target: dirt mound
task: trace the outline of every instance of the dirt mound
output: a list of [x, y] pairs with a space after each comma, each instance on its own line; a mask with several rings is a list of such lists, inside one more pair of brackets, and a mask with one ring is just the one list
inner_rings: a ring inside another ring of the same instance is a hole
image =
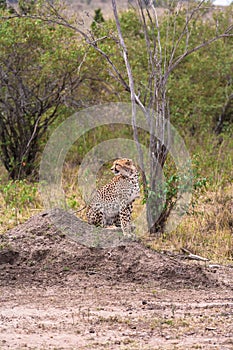
[[151, 250], [136, 242], [123, 243], [113, 248], [90, 248], [82, 245], [72, 240], [63, 232], [55, 227], [50, 215], [40, 214], [33, 217], [25, 223], [9, 231], [0, 238], [0, 283], [2, 286], [19, 284], [34, 284], [51, 285], [57, 283], [65, 283], [70, 276], [74, 275], [78, 278], [90, 276], [99, 280], [109, 281], [114, 284], [120, 282], [132, 282], [141, 283], [155, 281], [161, 286], [168, 288], [194, 287], [207, 288], [215, 287], [222, 283], [218, 279], [207, 267], [199, 264], [185, 262], [177, 258], [168, 256]]

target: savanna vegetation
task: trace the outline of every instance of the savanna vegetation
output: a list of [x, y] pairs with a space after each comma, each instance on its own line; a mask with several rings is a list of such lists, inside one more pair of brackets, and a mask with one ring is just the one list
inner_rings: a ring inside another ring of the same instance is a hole
[[[17, 12], [8, 8], [2, 0], [0, 8], [0, 156], [2, 164], [0, 178], [0, 213], [1, 233], [25, 220], [43, 207], [38, 191], [38, 169], [42, 153], [49, 136], [58, 125], [73, 113], [94, 105], [112, 102], [130, 102], [130, 93], [121, 81], [127, 81], [127, 73], [117, 37], [116, 23], [113, 19], [105, 20], [99, 9], [88, 33], [92, 39], [91, 45], [76, 29], [76, 18], [69, 13], [69, 18], [65, 21], [66, 8], [58, 4], [52, 9], [42, 4], [38, 7], [32, 1], [23, 7], [23, 1]], [[183, 59], [170, 74], [167, 83], [167, 94], [171, 122], [182, 136], [191, 155], [194, 178], [194, 184], [192, 204], [181, 224], [172, 232], [163, 232], [157, 237], [148, 237], [144, 231], [140, 233], [143, 239], [155, 249], [176, 250], [185, 247], [196, 253], [217, 261], [233, 260], [233, 189], [232, 185], [233, 145], [233, 77], [233, 38], [226, 35], [220, 39], [192, 53]], [[78, 209], [84, 205], [77, 186], [78, 169], [85, 154], [94, 146], [102, 141], [117, 137], [133, 138], [133, 130], [128, 126], [112, 126], [99, 128], [86, 134], [73, 145], [68, 154], [65, 162], [63, 183], [69, 207]], [[146, 103], [150, 96], [148, 92], [148, 54], [142, 24], [136, 12], [133, 9], [120, 13], [121, 31], [128, 49], [128, 58], [131, 65], [135, 88]], [[223, 9], [213, 9], [207, 1], [198, 17], [194, 18], [189, 34], [189, 47], [194, 47], [210, 39], [224, 28], [232, 25], [233, 5]], [[161, 43], [169, 53], [173, 51], [174, 36], [178, 36], [185, 26], [187, 12], [185, 8], [171, 7], [168, 13], [164, 11], [159, 17]], [[177, 193], [177, 174], [173, 162], [168, 156], [163, 168], [166, 180], [167, 201], [165, 205], [170, 205], [175, 201]], [[187, 44], [187, 36], [178, 42], [176, 56], [181, 55]], [[110, 58], [120, 75], [115, 76], [100, 51]], [[139, 130], [139, 141], [148, 146], [149, 139], [147, 135]], [[152, 39], [154, 27], [147, 30]], [[143, 204], [139, 202], [135, 214]], [[59, 17], [59, 12], [63, 14], [62, 21]]]

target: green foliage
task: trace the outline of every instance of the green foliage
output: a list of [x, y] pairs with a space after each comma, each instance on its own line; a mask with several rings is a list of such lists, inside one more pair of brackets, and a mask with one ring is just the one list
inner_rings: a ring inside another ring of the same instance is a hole
[[[217, 41], [186, 58], [171, 74], [168, 83], [168, 97], [170, 101], [171, 119], [172, 123], [183, 131], [185, 135], [197, 134], [211, 132], [216, 125], [219, 116], [226, 101], [226, 97], [232, 93], [232, 83], [231, 74], [233, 63], [232, 53], [233, 45], [231, 38]], [[148, 56], [142, 25], [135, 11], [131, 10], [121, 13], [120, 18], [121, 28], [128, 50], [128, 54], [134, 77], [136, 91], [140, 91], [141, 99], [147, 102], [149, 98], [149, 82], [150, 76]], [[92, 71], [100, 79], [93, 85], [100, 93], [100, 97], [103, 101], [116, 100], [116, 94], [121, 101], [129, 101], [129, 94], [126, 94], [121, 85], [112, 78], [113, 74], [109, 75], [109, 67], [96, 52], [92, 50], [88, 58], [90, 66], [92, 62]], [[174, 43], [179, 37], [184, 29], [186, 16], [184, 11], [159, 17], [163, 61], [168, 58], [174, 48]], [[99, 28], [98, 37], [108, 37], [97, 44], [109, 56], [121, 74], [127, 81], [124, 63], [116, 40], [117, 34], [114, 21], [108, 20]], [[192, 49], [202, 41], [206, 41], [216, 34], [215, 22], [207, 16], [204, 9], [202, 17], [190, 23], [189, 28], [190, 33], [188, 49]], [[219, 32], [230, 23], [230, 19], [232, 15], [232, 7], [218, 15], [218, 26]], [[186, 49], [186, 35], [184, 35], [175, 49], [174, 59], [178, 58]], [[156, 28], [150, 27], [149, 32], [150, 36], [157, 35]], [[229, 122], [232, 108], [227, 110], [228, 115], [225, 119]], [[104, 88], [102, 82], [104, 81], [109, 86]], [[109, 92], [114, 92], [115, 96]]]
[[7, 181], [0, 179], [0, 210], [1, 214], [0, 219], [0, 233], [2, 233], [7, 229], [18, 224], [31, 216], [34, 211], [42, 207], [38, 198], [38, 189], [37, 184], [30, 183], [25, 180], [19, 180], [15, 181], [11, 180]]
[[7, 6], [7, 4], [6, 0], [0, 0], [0, 9], [1, 9], [5, 10]]
[[[178, 203], [178, 202], [186, 192], [192, 194], [192, 207], [194, 207], [197, 202], [197, 198], [200, 194], [206, 190], [207, 186], [207, 178], [203, 177], [200, 173], [199, 165], [194, 156], [192, 163], [186, 166], [185, 168], [188, 166], [189, 171], [187, 174], [187, 169], [184, 169], [177, 172], [175, 165], [171, 157], [168, 158], [163, 169], [164, 174], [164, 178], [161, 182], [157, 179], [156, 189], [152, 190], [148, 185], [148, 198], [144, 197], [142, 201], [144, 205], [148, 200], [153, 206], [153, 210], [155, 214], [159, 213], [159, 217], [156, 219], [156, 223], [155, 227], [156, 231], [161, 232], [165, 229], [166, 221], [169, 216], [171, 212]], [[178, 211], [181, 210], [175, 214], [179, 215], [187, 211], [188, 211], [189, 207], [180, 207]]]
[[123, 12], [121, 13], [120, 18], [121, 29], [123, 34], [125, 38], [131, 38], [131, 40], [135, 40], [134, 42], [131, 42], [131, 45], [134, 45], [137, 38], [138, 39], [143, 39], [144, 37], [143, 32], [142, 25], [135, 11], [133, 10], [128, 10], [130, 11]]
[[[61, 26], [48, 25], [43, 20], [35, 20], [27, 18], [14, 18], [10, 20], [2, 20], [1, 23], [0, 32], [1, 60], [9, 56], [13, 51], [21, 57], [21, 70], [24, 70], [26, 66], [31, 67], [31, 73], [33, 70], [33, 75], [28, 75], [32, 82], [36, 75], [36, 79], [46, 80], [47, 76], [51, 77], [53, 73], [57, 73], [62, 72], [66, 69], [65, 64], [72, 70], [75, 61], [80, 57], [80, 53], [81, 47], [78, 48], [76, 38], [74, 32]], [[35, 69], [35, 68], [39, 69], [38, 74]]]
[[81, 45], [77, 41], [74, 32], [64, 27], [48, 24], [41, 20], [34, 20], [27, 18], [13, 18], [9, 20], [1, 20], [0, 33], [0, 58], [1, 70], [0, 113], [1, 117], [0, 122], [0, 156], [11, 177], [15, 179], [35, 175], [37, 155], [40, 149], [40, 141], [44, 136], [48, 128], [55, 120], [63, 109], [65, 99], [73, 101], [73, 96], [81, 80], [79, 74], [79, 64], [82, 60], [84, 53]]
[[20, 212], [25, 208], [31, 205], [35, 201], [37, 190], [37, 186], [28, 182], [25, 180], [15, 180], [17, 181], [10, 180], [9, 182], [0, 185], [0, 190], [3, 196], [5, 203], [6, 207], [12, 209], [17, 209], [19, 213]]
[[171, 101], [171, 111], [172, 119], [181, 130], [189, 131], [190, 134], [195, 134], [199, 137], [215, 128], [217, 122], [217, 118], [221, 111], [226, 101], [226, 96], [230, 94], [232, 90], [232, 84], [231, 73], [233, 66], [233, 61], [231, 53], [233, 47], [231, 39], [217, 42], [209, 47], [192, 55], [178, 67], [171, 77], [169, 85], [169, 94]]
[[28, 14], [32, 14], [35, 9], [35, 5], [36, 1], [34, 0], [19, 0], [18, 3], [19, 8], [22, 14], [26, 15]]
[[109, 139], [126, 138], [132, 139], [133, 135], [131, 126], [127, 125], [115, 124], [117, 125], [111, 124], [113, 125], [104, 125], [89, 131], [79, 138], [72, 146], [67, 155], [66, 160], [67, 162], [78, 165], [82, 162], [82, 160], [89, 151], [98, 144]]
[[94, 19], [91, 25], [91, 29], [97, 34], [97, 29], [99, 24], [103, 23], [105, 21], [101, 10], [100, 8], [99, 8], [95, 10], [95, 14]]
[[73, 194], [67, 197], [67, 203], [69, 208], [73, 209], [77, 207], [78, 202], [76, 198], [76, 196], [77, 195]]

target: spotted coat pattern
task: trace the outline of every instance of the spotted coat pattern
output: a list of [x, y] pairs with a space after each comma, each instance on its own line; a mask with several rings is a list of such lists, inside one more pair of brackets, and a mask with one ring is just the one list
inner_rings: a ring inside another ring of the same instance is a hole
[[140, 192], [139, 183], [139, 175], [137, 169], [131, 159], [122, 158], [115, 161], [111, 169], [115, 176], [108, 184], [97, 190], [93, 198], [87, 208], [87, 217], [88, 223], [104, 227], [114, 225], [121, 227], [123, 233], [129, 235], [132, 231], [132, 227], [131, 223], [132, 217], [132, 207], [134, 200], [138, 197]]

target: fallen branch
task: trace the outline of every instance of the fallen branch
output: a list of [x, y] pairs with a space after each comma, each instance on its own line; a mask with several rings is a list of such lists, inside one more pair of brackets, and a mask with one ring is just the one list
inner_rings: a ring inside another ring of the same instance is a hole
[[209, 261], [209, 259], [207, 258], [202, 257], [198, 255], [193, 254], [188, 250], [185, 248], [181, 248], [182, 252], [184, 252], [186, 255], [183, 256], [183, 258], [192, 260], [205, 261]]

